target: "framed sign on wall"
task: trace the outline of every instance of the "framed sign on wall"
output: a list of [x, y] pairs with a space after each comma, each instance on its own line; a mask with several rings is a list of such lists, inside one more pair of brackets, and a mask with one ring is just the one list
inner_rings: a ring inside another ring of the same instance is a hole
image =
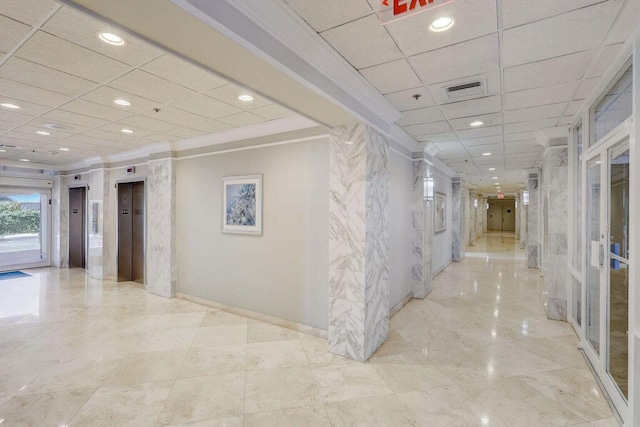
[[223, 178], [223, 210], [222, 215], [223, 221], [222, 232], [236, 234], [262, 235], [262, 182], [263, 178], [261, 174], [256, 175], [236, 176]]
[[447, 210], [446, 201], [446, 194], [441, 193], [437, 192], [435, 198], [435, 211], [434, 218], [435, 232], [438, 233], [446, 231], [446, 221], [447, 215], [446, 208]]

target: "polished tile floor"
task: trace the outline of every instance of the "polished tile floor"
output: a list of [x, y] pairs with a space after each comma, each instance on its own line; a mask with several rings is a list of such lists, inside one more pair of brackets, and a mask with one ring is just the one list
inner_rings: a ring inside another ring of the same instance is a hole
[[462, 263], [452, 265], [436, 278], [434, 292], [424, 301], [413, 300], [391, 320], [390, 338], [368, 363], [361, 364], [328, 354], [324, 340], [183, 301], [150, 296], [136, 284], [94, 281], [77, 270], [40, 269], [29, 271], [34, 277], [0, 282], [0, 426], [146, 426], [169, 425], [209, 426], [510, 426], [618, 426], [577, 349], [577, 338], [568, 324], [546, 320], [542, 312], [541, 279], [536, 271], [527, 269], [513, 237], [491, 234], [480, 240]]

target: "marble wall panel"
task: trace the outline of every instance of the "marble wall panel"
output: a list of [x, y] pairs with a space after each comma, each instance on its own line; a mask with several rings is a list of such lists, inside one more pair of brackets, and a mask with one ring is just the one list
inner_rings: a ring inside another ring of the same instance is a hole
[[529, 192], [529, 200], [527, 224], [527, 266], [530, 268], [539, 268], [539, 255], [540, 251], [539, 226], [539, 177], [537, 173], [530, 173], [528, 178], [527, 189]]
[[413, 294], [414, 298], [423, 299], [432, 291], [431, 263], [431, 259], [433, 243], [433, 227], [434, 203], [425, 200], [424, 193], [424, 180], [431, 176], [430, 165], [424, 160], [414, 161], [413, 209], [413, 261], [412, 265], [413, 287]]
[[568, 189], [568, 147], [552, 147], [546, 150], [543, 160], [542, 179], [544, 183], [543, 194], [543, 210], [545, 214], [544, 237], [545, 246], [544, 259], [545, 309], [550, 319], [567, 321], [567, 293], [570, 278], [568, 272]]
[[[88, 206], [89, 212], [89, 243], [87, 261], [87, 268], [89, 276], [101, 280], [111, 280], [115, 277], [113, 273], [104, 267], [107, 262], [117, 251], [110, 242], [112, 241], [111, 236], [115, 231], [112, 223], [113, 219], [113, 213], [107, 208], [110, 203], [110, 198], [115, 195], [111, 190], [109, 178], [110, 171], [106, 169], [97, 169], [90, 171], [89, 176]], [[95, 223], [97, 226], [95, 230], [91, 225]]]
[[376, 131], [362, 124], [348, 128], [344, 127], [334, 129], [330, 138], [330, 169], [329, 286], [329, 350], [333, 353], [360, 361], [366, 361], [388, 337], [389, 249], [389, 148], [388, 141]]
[[177, 281], [176, 241], [176, 208], [175, 204], [176, 196], [176, 175], [175, 160], [171, 158], [149, 161], [149, 171], [147, 181], [147, 264], [146, 268], [147, 276], [146, 285], [150, 293], [168, 298], [175, 297]]
[[464, 190], [461, 181], [458, 179], [454, 179], [452, 183], [452, 204], [451, 208], [452, 222], [452, 235], [453, 245], [452, 249], [453, 253], [452, 258], [454, 262], [461, 262], [465, 256], [464, 235], [464, 203], [463, 199], [464, 195]]

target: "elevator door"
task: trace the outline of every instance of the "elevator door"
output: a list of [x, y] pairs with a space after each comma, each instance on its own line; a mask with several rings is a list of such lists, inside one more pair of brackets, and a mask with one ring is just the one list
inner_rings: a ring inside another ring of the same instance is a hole
[[118, 185], [118, 281], [135, 281], [140, 283], [144, 283], [144, 269], [145, 235], [144, 228], [145, 220], [144, 197], [144, 182], [135, 182], [133, 183], [123, 183]]
[[69, 268], [85, 268], [86, 241], [86, 215], [85, 211], [86, 201], [86, 190], [84, 186], [79, 188], [69, 188]]

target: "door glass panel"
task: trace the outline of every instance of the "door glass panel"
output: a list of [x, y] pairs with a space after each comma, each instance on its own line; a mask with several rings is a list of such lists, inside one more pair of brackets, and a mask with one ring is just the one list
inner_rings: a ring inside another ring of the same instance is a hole
[[594, 128], [593, 139], [590, 145], [593, 145], [605, 136], [632, 115], [633, 108], [632, 95], [633, 84], [632, 67], [629, 65], [623, 73], [620, 78], [603, 97], [593, 110], [593, 124]]
[[608, 371], [624, 396], [628, 398], [628, 314], [629, 310], [628, 277], [629, 271], [627, 262], [629, 245], [628, 239], [629, 223], [629, 149], [628, 140], [610, 149], [609, 182], [609, 226], [610, 232], [609, 265], [609, 297], [608, 342]]
[[43, 209], [46, 198], [37, 193], [31, 194], [16, 194], [0, 193], [0, 267], [5, 267], [13, 265], [20, 265], [40, 262], [45, 256], [43, 240], [43, 229], [42, 225], [44, 218]]
[[586, 334], [588, 339], [596, 353], [600, 354], [600, 265], [601, 261], [600, 240], [600, 195], [601, 191], [600, 184], [600, 156], [589, 161], [587, 167], [587, 190], [586, 211], [587, 215], [586, 256], [586, 287], [587, 293], [586, 304]]
[[581, 124], [576, 127], [574, 132], [575, 140], [575, 160], [574, 164], [576, 167], [575, 191], [576, 197], [576, 209], [577, 207], [575, 226], [575, 239], [572, 264], [574, 268], [581, 272], [582, 269], [581, 263], [582, 259], [582, 224], [581, 222], [582, 218], [581, 214], [582, 204], [582, 162], [580, 158], [583, 148], [582, 143], [583, 139], [582, 135], [582, 126]]

